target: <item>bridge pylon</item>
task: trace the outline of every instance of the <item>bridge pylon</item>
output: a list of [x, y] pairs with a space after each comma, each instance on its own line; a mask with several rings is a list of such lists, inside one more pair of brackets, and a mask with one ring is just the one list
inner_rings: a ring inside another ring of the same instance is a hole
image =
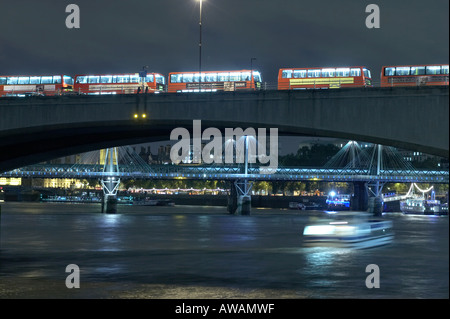
[[251, 190], [253, 186], [253, 182], [247, 178], [248, 174], [248, 168], [249, 160], [248, 162], [249, 152], [249, 136], [244, 136], [244, 151], [245, 149], [244, 158], [244, 165], [242, 175], [243, 179], [239, 179], [234, 182], [234, 186], [236, 191], [237, 201], [237, 208], [236, 213], [239, 215], [250, 215], [251, 211]]
[[[373, 214], [375, 216], [381, 216], [383, 211], [383, 206], [382, 191], [384, 184], [378, 180], [375, 181], [367, 182], [367, 186], [369, 194], [368, 203], [368, 212]], [[380, 173], [383, 165], [382, 150], [382, 145], [378, 144], [376, 148], [377, 155], [376, 164], [376, 176], [380, 176]]]
[[107, 148], [105, 156], [103, 170], [103, 175], [100, 181], [103, 190], [102, 209], [102, 213], [107, 213], [111, 214], [117, 213], [117, 194], [120, 182], [119, 174], [118, 159], [118, 148]]

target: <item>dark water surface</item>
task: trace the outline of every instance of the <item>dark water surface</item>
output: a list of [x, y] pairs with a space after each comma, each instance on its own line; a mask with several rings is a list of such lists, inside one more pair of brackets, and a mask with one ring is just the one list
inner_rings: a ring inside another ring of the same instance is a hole
[[[253, 209], [251, 216], [229, 216], [225, 208], [184, 206], [172, 207], [145, 207], [119, 206], [120, 215], [100, 215], [100, 206], [94, 204], [1, 203], [0, 248], [0, 298], [128, 298], [171, 299], [274, 298], [281, 299], [304, 298], [324, 299], [347, 298], [371, 299], [415, 298], [434, 299], [449, 298], [449, 217], [407, 216], [397, 213], [383, 215], [394, 222], [395, 240], [386, 246], [362, 250], [302, 247], [301, 234], [305, 224], [326, 213], [283, 210]], [[80, 289], [68, 289], [65, 284], [68, 275], [65, 271], [68, 264], [77, 264], [80, 269]], [[380, 270], [380, 288], [367, 289], [365, 282], [367, 277], [366, 266], [370, 264], [377, 264]]]

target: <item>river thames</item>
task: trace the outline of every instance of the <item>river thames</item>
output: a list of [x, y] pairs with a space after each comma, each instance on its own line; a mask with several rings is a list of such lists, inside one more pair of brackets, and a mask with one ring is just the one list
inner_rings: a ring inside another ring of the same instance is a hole
[[[396, 299], [400, 298], [435, 299], [449, 299], [449, 227], [448, 216], [437, 217], [404, 215], [400, 213], [383, 214], [383, 218], [393, 222], [395, 236], [392, 243], [377, 248], [355, 250], [338, 248], [308, 248], [302, 246], [302, 231], [306, 224], [324, 215], [324, 212], [269, 209], [253, 209], [250, 216], [228, 215], [225, 207], [206, 207], [188, 206], [160, 207], [118, 206], [119, 213], [112, 215], [100, 214], [100, 205], [94, 204], [28, 203], [6, 202], [1, 204], [0, 263], [0, 299], [261, 299]], [[80, 270], [80, 288], [66, 288], [66, 266], [76, 264]], [[369, 263], [379, 266], [380, 287], [369, 289], [366, 285], [366, 267]]]

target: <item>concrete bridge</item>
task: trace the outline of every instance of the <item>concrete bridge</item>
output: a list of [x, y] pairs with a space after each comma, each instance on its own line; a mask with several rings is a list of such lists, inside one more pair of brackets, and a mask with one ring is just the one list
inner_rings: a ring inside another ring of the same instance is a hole
[[449, 88], [445, 87], [433, 87], [374, 88], [294, 91], [276, 91], [164, 94], [81, 96], [30, 97], [24, 98], [8, 97], [0, 99], [0, 171], [5, 171], [59, 157], [108, 147], [135, 144], [169, 139], [171, 130], [177, 127], [192, 129], [193, 120], [201, 120], [203, 129], [208, 127], [225, 128], [278, 128], [280, 135], [302, 135], [322, 137], [334, 137], [394, 146], [449, 158]]

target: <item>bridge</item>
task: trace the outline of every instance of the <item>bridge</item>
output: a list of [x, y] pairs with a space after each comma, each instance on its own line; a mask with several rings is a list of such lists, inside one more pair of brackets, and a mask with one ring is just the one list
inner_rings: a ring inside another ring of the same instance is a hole
[[219, 166], [161, 165], [150, 165], [147, 169], [138, 171], [134, 165], [120, 165], [120, 172], [103, 172], [103, 166], [90, 164], [74, 165], [67, 164], [63, 165], [37, 164], [2, 173], [0, 177], [31, 178], [56, 178], [79, 179], [101, 179], [105, 177], [116, 177], [122, 180], [133, 179], [150, 179], [173, 180], [184, 179], [207, 180], [228, 180], [232, 181], [243, 178], [254, 181], [314, 181], [337, 182], [365, 182], [398, 183], [449, 183], [449, 172], [442, 170], [413, 170], [391, 169], [380, 170], [378, 175], [364, 168], [329, 168], [325, 167], [319, 168], [280, 168], [272, 174], [261, 174], [258, 167], [248, 168], [248, 174], [244, 174], [241, 166]]
[[[92, 152], [86, 153], [73, 164], [58, 165], [41, 163], [28, 166], [1, 173], [0, 177], [35, 178], [94, 179], [101, 181], [104, 192], [104, 199], [102, 207], [111, 213], [115, 211], [115, 200], [120, 182], [127, 179], [178, 180], [192, 179], [197, 180], [220, 180], [230, 182], [229, 211], [234, 212], [238, 206], [240, 213], [249, 213], [250, 209], [244, 205], [250, 205], [250, 193], [253, 183], [257, 181], [310, 181], [341, 182], [354, 183], [354, 197], [352, 208], [365, 210], [368, 204], [370, 210], [377, 214], [381, 212], [381, 206], [376, 209], [376, 201], [380, 202], [382, 197], [382, 188], [385, 183], [431, 183], [436, 184], [449, 183], [449, 172], [445, 170], [417, 170], [409, 162], [405, 161], [394, 147], [375, 145], [368, 149], [362, 149], [356, 141], [350, 141], [321, 168], [304, 167], [278, 167], [261, 171], [261, 164], [251, 164], [248, 160], [248, 150], [245, 154], [246, 159], [244, 164], [219, 164], [199, 165], [185, 164], [151, 165], [146, 162], [135, 152], [123, 147], [107, 149], [104, 157], [100, 156], [100, 152]], [[237, 199], [248, 202], [237, 206]], [[369, 199], [369, 191], [374, 196]], [[389, 198], [388, 200], [399, 200], [396, 198]]]
[[203, 128], [215, 127], [221, 130], [228, 128], [278, 128], [279, 135], [300, 135], [343, 138], [413, 150], [449, 158], [449, 110], [448, 87], [436, 87], [366, 88], [326, 90], [231, 92], [171, 94], [167, 93], [159, 94], [34, 97], [22, 98], [8, 97], [0, 99], [0, 171], [3, 172], [59, 157], [110, 147], [167, 140], [172, 130], [177, 127], [192, 128], [193, 120], [201, 119]]

